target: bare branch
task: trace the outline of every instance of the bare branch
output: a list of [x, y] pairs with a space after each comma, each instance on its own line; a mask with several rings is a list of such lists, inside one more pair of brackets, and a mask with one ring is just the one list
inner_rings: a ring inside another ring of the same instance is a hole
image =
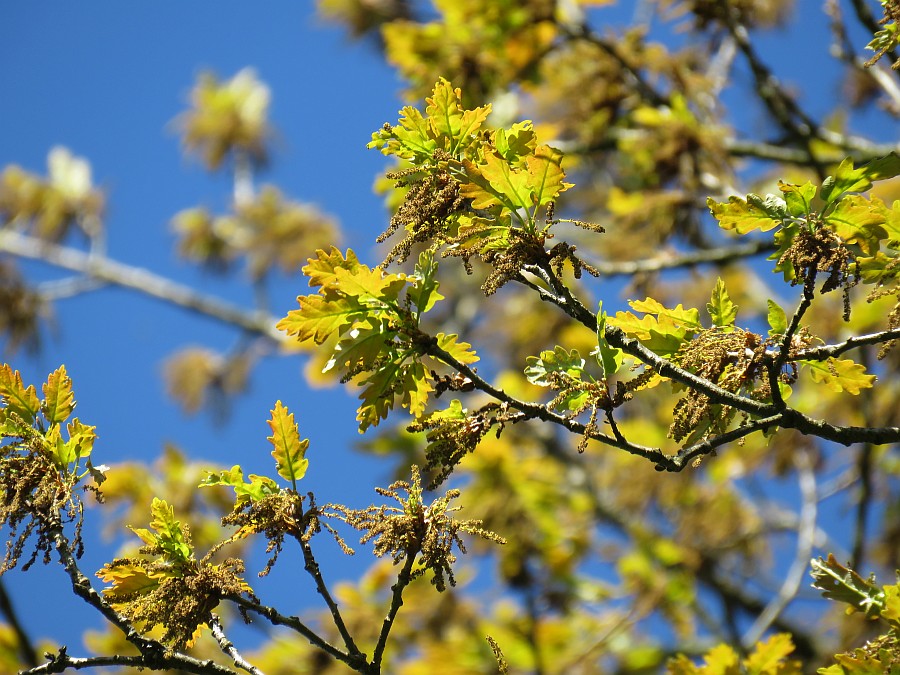
[[226, 636], [217, 615], [213, 615], [208, 624], [211, 630], [212, 635], [218, 644], [223, 653], [230, 657], [236, 667], [254, 675], [265, 675], [262, 671], [248, 662], [235, 647], [233, 643]]
[[798, 480], [802, 499], [797, 538], [797, 545], [794, 560], [777, 595], [769, 602], [744, 635], [742, 641], [743, 646], [748, 649], [759, 640], [799, 591], [808, 566], [815, 540], [817, 512], [817, 487], [810, 450], [800, 447], [794, 455], [794, 461], [798, 471]]
[[392, 586], [391, 604], [382, 626], [372, 660], [372, 671], [376, 673], [380, 671], [382, 661], [388, 638], [395, 619], [403, 603], [402, 595], [412, 578], [412, 569], [418, 552], [408, 552], [403, 567], [398, 575], [397, 580]]
[[123, 264], [110, 259], [88, 254], [80, 250], [45, 241], [4, 228], [0, 233], [0, 250], [20, 257], [43, 261], [54, 266], [78, 272], [93, 280], [127, 288], [203, 314], [228, 324], [279, 342], [283, 341], [283, 335], [275, 329], [276, 318], [262, 311], [238, 307], [204, 294], [143, 269]]
[[56, 654], [47, 654], [48, 662], [39, 666], [22, 671], [18, 675], [42, 675], [54, 673], [61, 673], [67, 670], [77, 670], [90, 669], [107, 666], [125, 666], [143, 670], [171, 670], [199, 675], [234, 675], [234, 671], [208, 660], [203, 661], [181, 654], [165, 655], [158, 660], [154, 659], [151, 665], [144, 656], [128, 656], [120, 655], [89, 657], [70, 657], [66, 652], [66, 647], [62, 647]]

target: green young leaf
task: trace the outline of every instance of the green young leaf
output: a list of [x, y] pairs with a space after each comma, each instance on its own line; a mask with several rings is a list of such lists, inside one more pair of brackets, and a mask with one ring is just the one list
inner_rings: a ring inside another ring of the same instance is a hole
[[433, 134], [438, 140], [439, 146], [453, 156], [459, 155], [471, 142], [490, 112], [490, 105], [466, 111], [461, 107], [461, 90], [453, 87], [446, 79], [440, 78], [435, 86], [431, 97], [426, 99], [427, 104], [426, 111]]
[[499, 129], [494, 132], [492, 138], [493, 146], [502, 157], [512, 164], [517, 164], [522, 157], [533, 154], [536, 146], [536, 135], [531, 121], [527, 120], [513, 124], [509, 130]]
[[556, 346], [552, 351], [548, 350], [542, 351], [538, 357], [530, 356], [526, 359], [528, 365], [525, 370], [525, 374], [528, 381], [538, 386], [547, 387], [553, 384], [550, 373], [562, 373], [575, 380], [582, 379], [585, 362], [576, 349], [570, 351], [560, 346]]
[[854, 571], [838, 563], [831, 553], [825, 561], [821, 557], [811, 560], [811, 574], [814, 580], [813, 587], [823, 591], [822, 595], [826, 598], [849, 604], [854, 610], [862, 612], [869, 618], [876, 618], [884, 607], [884, 595], [881, 589], [877, 586], [873, 574], [866, 580]]
[[250, 482], [244, 482], [242, 470], [239, 465], [235, 465], [229, 470], [224, 470], [220, 472], [209, 472], [199, 485], [199, 487], [209, 487], [219, 485], [225, 485], [233, 488], [236, 496], [236, 505], [240, 505], [248, 501], [259, 501], [265, 497], [280, 492], [277, 483], [270, 478], [253, 474], [249, 475]]
[[803, 185], [789, 184], [779, 181], [778, 186], [784, 197], [788, 212], [793, 216], [798, 217], [804, 217], [808, 216], [812, 209], [812, 201], [815, 197], [817, 190], [816, 186], [808, 181]]
[[872, 388], [877, 376], [866, 373], [864, 366], [848, 359], [838, 359], [830, 356], [826, 361], [799, 361], [799, 363], [808, 367], [813, 381], [824, 385], [834, 392], [847, 392], [854, 395], [859, 395], [861, 389]]
[[297, 481], [303, 478], [308, 466], [308, 460], [304, 457], [309, 444], [309, 439], [300, 440], [298, 424], [294, 421], [294, 415], [278, 400], [271, 412], [271, 417], [268, 423], [272, 431], [272, 436], [267, 437], [274, 447], [272, 454], [275, 460], [278, 474], [283, 478], [290, 481], [295, 491]]
[[420, 254], [415, 270], [415, 284], [408, 292], [410, 298], [415, 305], [420, 315], [430, 311], [436, 302], [445, 298], [437, 291], [439, 284], [435, 277], [438, 267], [432, 251], [426, 250]]
[[833, 176], [829, 176], [823, 183], [819, 193], [822, 200], [829, 204], [833, 203], [846, 192], [864, 192], [870, 189], [874, 181], [890, 178], [900, 175], [900, 157], [895, 151], [886, 156], [873, 160], [856, 169], [850, 157], [842, 161]]
[[58, 369], [49, 375], [47, 382], [43, 384], [42, 389], [45, 398], [41, 406], [45, 416], [50, 423], [59, 423], [65, 421], [71, 414], [75, 405], [71, 379], [68, 377], [65, 366], [61, 365]]
[[718, 277], [716, 285], [712, 293], [711, 300], [707, 305], [707, 310], [714, 326], [723, 327], [734, 326], [738, 308], [731, 300], [728, 294], [723, 280]]
[[276, 328], [296, 338], [299, 343], [312, 340], [317, 344], [322, 344], [334, 333], [342, 333], [356, 321], [362, 319], [366, 313], [366, 309], [356, 298], [340, 297], [330, 300], [318, 295], [298, 296], [300, 308], [291, 311], [276, 324]]
[[308, 259], [308, 264], [304, 266], [302, 271], [309, 279], [309, 287], [329, 287], [335, 280], [335, 269], [343, 269], [351, 273], [362, 267], [352, 249], [348, 249], [345, 257], [336, 247], [332, 246], [329, 252], [320, 249], [316, 251], [317, 257]]
[[[711, 198], [707, 199], [707, 204], [712, 214], [718, 221], [721, 228], [727, 230], [733, 230], [742, 235], [757, 230], [766, 232], [783, 224], [783, 216], [772, 210], [767, 210], [765, 201], [749, 195], [747, 200], [734, 196], [730, 197], [728, 202], [717, 202]], [[776, 207], [772, 203], [771, 208]]]
[[556, 199], [560, 193], [570, 188], [573, 184], [564, 182], [565, 174], [561, 166], [563, 153], [557, 149], [546, 145], [541, 145], [535, 149], [534, 154], [525, 157], [527, 172], [527, 183], [531, 190], [531, 200], [534, 205], [543, 205]]
[[788, 327], [786, 313], [774, 300], [767, 299], [768, 311], [767, 319], [770, 329], [768, 334], [770, 337], [778, 335], [782, 335], [786, 332]]
[[482, 163], [477, 164], [468, 160], [462, 161], [467, 179], [460, 185], [460, 195], [466, 198], [472, 199], [472, 208], [486, 210], [501, 206], [513, 212], [531, 207], [532, 188], [529, 184], [529, 175], [524, 171], [517, 169], [506, 160], [495, 153], [488, 153]]
[[357, 411], [357, 420], [359, 424], [359, 433], [363, 433], [371, 426], [377, 426], [381, 419], [385, 419], [394, 405], [397, 383], [402, 374], [401, 364], [391, 361], [367, 375], [361, 384], [364, 388], [359, 397], [362, 401]]
[[629, 305], [635, 310], [648, 313], [640, 318], [630, 312], [617, 312], [616, 317], [608, 317], [608, 323], [623, 330], [631, 336], [636, 338], [654, 352], [662, 356], [671, 356], [698, 331], [703, 328], [699, 320], [699, 309], [686, 309], [680, 304], [673, 308], [667, 308], [651, 297], [641, 301], [630, 301]]
[[357, 323], [335, 347], [333, 354], [323, 369], [323, 373], [330, 371], [335, 367], [359, 371], [372, 369], [378, 360], [387, 350], [389, 345], [397, 334], [397, 331], [392, 329], [389, 321], [382, 319], [369, 318]]
[[481, 359], [472, 349], [471, 344], [462, 341], [458, 341], [458, 335], [454, 334], [446, 334], [442, 332], [435, 336], [437, 341], [438, 347], [447, 353], [459, 362], [466, 365], [477, 362]]
[[624, 362], [624, 356], [622, 351], [610, 346], [605, 337], [605, 327], [607, 322], [608, 316], [606, 312], [602, 310], [602, 300], [598, 305], [598, 320], [597, 331], [598, 345], [595, 351], [599, 362], [603, 369], [605, 378], [608, 378], [617, 372]]
[[126, 602], [138, 596], [147, 594], [155, 590], [166, 577], [171, 576], [164, 568], [150, 572], [142, 565], [130, 562], [119, 561], [114, 564], [108, 563], [95, 574], [104, 582], [112, 586], [103, 589], [103, 596], [114, 605]]
[[155, 533], [143, 528], [129, 528], [149, 546], [158, 547], [168, 562], [178, 564], [189, 561], [192, 556], [192, 551], [185, 538], [180, 521], [175, 519], [173, 507], [163, 500], [154, 497], [150, 509], [152, 518], [150, 524]]
[[81, 458], [90, 456], [94, 442], [97, 436], [95, 431], [96, 426], [83, 425], [78, 418], [74, 418], [67, 424], [67, 429], [69, 437], [67, 444], [73, 456], [73, 461]]
[[888, 213], [888, 209], [880, 199], [876, 198], [868, 199], [859, 195], [848, 195], [841, 199], [825, 219], [825, 224], [831, 228], [840, 238], [848, 244], [857, 244], [864, 253], [871, 254], [878, 250], [880, 240], [888, 237], [885, 228]]
[[29, 385], [26, 389], [24, 385], [19, 371], [13, 369], [7, 364], [1, 364], [0, 369], [0, 396], [8, 411], [15, 413], [28, 423], [33, 423], [41, 407], [34, 385]]
[[411, 414], [417, 418], [423, 414], [427, 405], [429, 395], [433, 387], [427, 375], [424, 365], [419, 362], [414, 362], [404, 369], [401, 377], [402, 405], [408, 408]]

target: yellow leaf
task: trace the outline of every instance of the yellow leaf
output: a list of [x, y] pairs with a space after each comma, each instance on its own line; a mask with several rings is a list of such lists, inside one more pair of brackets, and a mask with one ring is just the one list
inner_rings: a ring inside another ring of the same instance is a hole
[[61, 365], [58, 369], [49, 375], [47, 382], [43, 384], [42, 388], [44, 395], [44, 400], [42, 406], [45, 416], [50, 423], [58, 423], [66, 420], [74, 409], [75, 403], [70, 379], [67, 374], [65, 366]]
[[872, 388], [877, 376], [866, 374], [864, 366], [848, 359], [837, 359], [832, 357], [824, 361], [800, 361], [810, 369], [810, 374], [814, 382], [821, 383], [834, 392], [846, 391], [851, 394], [858, 395], [861, 389]]
[[25, 388], [19, 371], [15, 371], [7, 364], [1, 364], [0, 369], [0, 395], [8, 410], [17, 414], [29, 423], [33, 422], [40, 408], [40, 404], [34, 385]]
[[282, 478], [291, 481], [292, 485], [296, 488], [296, 481], [302, 479], [308, 467], [308, 460], [304, 457], [309, 444], [309, 439], [300, 440], [299, 429], [293, 414], [278, 400], [271, 412], [271, 417], [268, 423], [273, 433], [268, 439], [274, 447], [272, 454], [275, 460], [278, 473]]

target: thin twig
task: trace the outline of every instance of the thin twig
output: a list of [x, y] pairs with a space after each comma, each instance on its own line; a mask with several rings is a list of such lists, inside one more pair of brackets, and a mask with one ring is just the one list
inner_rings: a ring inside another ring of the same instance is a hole
[[796, 552], [792, 564], [778, 593], [767, 605], [744, 635], [742, 645], [747, 649], [758, 642], [765, 632], [798, 593], [810, 560], [815, 539], [817, 512], [817, 488], [812, 459], [809, 450], [801, 447], [795, 451], [794, 460], [798, 473], [798, 480], [802, 501], [798, 528]]
[[263, 617], [274, 625], [283, 625], [299, 633], [308, 639], [311, 644], [358, 671], [364, 672], [365, 662], [342, 651], [321, 637], [308, 627], [298, 618], [294, 616], [286, 616], [281, 614], [275, 609], [240, 596], [228, 596], [227, 599], [233, 602], [247, 611], [251, 611]]
[[379, 673], [381, 668], [384, 653], [389, 635], [396, 617], [403, 604], [403, 592], [412, 580], [412, 571], [418, 551], [408, 551], [404, 564], [397, 577], [397, 581], [392, 586], [391, 604], [383, 622], [378, 641], [372, 658], [372, 673]]
[[862, 346], [883, 343], [893, 340], [900, 339], [900, 327], [860, 336], [852, 336], [843, 342], [830, 345], [825, 345], [800, 351], [794, 355], [795, 360], [812, 361], [819, 361], [840, 355], [845, 352]]
[[[347, 628], [337, 604], [327, 587], [309, 542], [304, 540], [301, 534], [296, 537], [304, 558], [304, 569], [313, 579], [318, 592], [322, 597], [331, 613], [332, 619], [350, 655], [354, 658], [365, 661], [365, 655], [359, 650]], [[303, 520], [303, 514], [301, 514], [301, 523]]]

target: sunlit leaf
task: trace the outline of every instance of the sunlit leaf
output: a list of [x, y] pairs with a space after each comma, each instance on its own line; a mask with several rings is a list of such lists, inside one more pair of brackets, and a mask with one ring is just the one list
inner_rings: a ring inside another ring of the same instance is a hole
[[277, 483], [270, 478], [253, 474], [248, 475], [249, 481], [245, 483], [242, 470], [239, 465], [235, 465], [229, 470], [224, 470], [220, 472], [209, 472], [198, 487], [207, 487], [219, 485], [225, 485], [233, 488], [236, 496], [236, 504], [239, 505], [247, 501], [258, 501], [269, 495], [277, 494], [279, 490]]
[[154, 497], [150, 509], [152, 518], [149, 526], [155, 531], [155, 535], [147, 530], [140, 528], [131, 528], [147, 544], [159, 547], [170, 562], [179, 563], [188, 561], [191, 557], [192, 551], [185, 538], [180, 521], [176, 520], [174, 514], [174, 508], [164, 500]]
[[879, 241], [887, 236], [884, 226], [886, 222], [887, 209], [880, 199], [874, 198], [870, 200], [860, 195], [849, 195], [841, 199], [825, 219], [825, 223], [846, 243], [859, 245], [863, 252], [868, 254], [878, 250]]
[[881, 589], [875, 584], [874, 575], [865, 580], [855, 571], [838, 563], [831, 553], [826, 560], [819, 558], [811, 560], [811, 574], [814, 580], [813, 586], [823, 591], [822, 595], [829, 599], [849, 604], [853, 609], [865, 613], [867, 617], [877, 617], [883, 607], [883, 595]]
[[420, 314], [428, 312], [443, 296], [437, 291], [439, 284], [435, 277], [438, 266], [433, 254], [429, 249], [420, 254], [415, 270], [416, 281], [414, 287], [408, 291], [410, 298], [416, 306]]
[[274, 447], [272, 454], [275, 460], [278, 474], [283, 478], [290, 481], [295, 488], [298, 480], [302, 479], [306, 472], [308, 465], [308, 460], [304, 457], [309, 444], [309, 439], [300, 440], [298, 424], [294, 421], [294, 415], [278, 400], [272, 410], [268, 423], [272, 431], [272, 436], [267, 437]]
[[720, 278], [718, 278], [709, 303], [707, 305], [707, 310], [714, 326], [724, 327], [729, 326], [734, 326], [738, 308], [731, 300], [726, 290], [724, 281]]
[[46, 383], [42, 386], [44, 397], [42, 408], [45, 416], [50, 423], [57, 423], [65, 421], [73, 411], [75, 404], [71, 380], [67, 374], [65, 366], [61, 365], [58, 369], [49, 375]]
[[1, 364], [0, 369], [0, 397], [8, 410], [17, 414], [29, 423], [33, 422], [41, 406], [34, 386], [30, 385], [26, 388], [23, 383], [19, 370], [14, 370], [7, 364]]
[[783, 335], [787, 330], [788, 327], [786, 313], [774, 300], [767, 299], [768, 312], [767, 317], [769, 328], [769, 336]]
[[332, 334], [341, 332], [356, 321], [364, 317], [366, 310], [356, 298], [340, 297], [330, 300], [318, 295], [298, 296], [300, 309], [290, 310], [287, 315], [276, 324], [276, 328], [296, 338], [300, 343], [311, 339], [317, 344], [323, 344]]
[[823, 183], [820, 192], [820, 196], [827, 204], [835, 201], [846, 192], [864, 192], [870, 189], [874, 181], [890, 178], [900, 175], [900, 156], [895, 151], [886, 156], [873, 160], [859, 167], [854, 167], [853, 162], [850, 158], [843, 160], [833, 175], [828, 177]]
[[707, 199], [707, 204], [722, 229], [735, 231], [739, 234], [745, 234], [757, 230], [766, 232], [782, 224], [782, 217], [767, 212], [761, 204], [746, 200], [736, 196], [731, 196], [728, 202], [717, 202], [711, 198]]
[[531, 199], [533, 204], [542, 205], [556, 199], [560, 193], [572, 187], [571, 183], [564, 182], [565, 174], [561, 168], [562, 152], [547, 145], [537, 147], [534, 154], [525, 157], [528, 175], [527, 183], [531, 190]]
[[472, 349], [471, 344], [458, 340], [458, 335], [452, 334], [439, 333], [435, 336], [439, 348], [443, 350], [462, 364], [470, 364], [480, 360], [476, 353]]
[[309, 286], [314, 287], [320, 286], [328, 288], [335, 280], [335, 270], [339, 268], [353, 273], [362, 266], [353, 250], [348, 249], [345, 257], [337, 247], [332, 246], [328, 252], [321, 250], [316, 251], [317, 258], [310, 258], [302, 271], [309, 279]]
[[799, 217], [806, 217], [810, 212], [812, 208], [812, 201], [816, 195], [817, 189], [815, 185], [808, 181], [803, 185], [790, 184], [779, 181], [778, 186], [783, 195], [788, 211], [792, 216]]
[[876, 380], [876, 375], [867, 374], [864, 366], [848, 359], [839, 359], [831, 357], [824, 361], [799, 361], [808, 368], [813, 381], [823, 384], [834, 392], [841, 392], [845, 391], [854, 395], [858, 395], [862, 389], [871, 388]]
[[125, 602], [134, 597], [148, 593], [157, 588], [167, 575], [162, 572], [151, 574], [142, 566], [136, 563], [126, 562], [113, 564], [107, 564], [95, 574], [104, 582], [113, 585], [103, 590], [103, 594], [107, 600], [113, 603]]
[[608, 317], [607, 313], [602, 310], [602, 301], [598, 306], [598, 322], [597, 329], [598, 345], [596, 351], [600, 364], [603, 368], [604, 372], [604, 376], [608, 378], [617, 372], [624, 362], [623, 352], [609, 345], [605, 337], [605, 327]]
[[585, 362], [576, 349], [569, 350], [557, 345], [553, 350], [542, 351], [538, 357], [531, 356], [526, 359], [527, 365], [525, 375], [529, 382], [538, 386], [547, 387], [553, 384], [551, 373], [561, 373], [573, 379], [578, 380], [582, 378]]

